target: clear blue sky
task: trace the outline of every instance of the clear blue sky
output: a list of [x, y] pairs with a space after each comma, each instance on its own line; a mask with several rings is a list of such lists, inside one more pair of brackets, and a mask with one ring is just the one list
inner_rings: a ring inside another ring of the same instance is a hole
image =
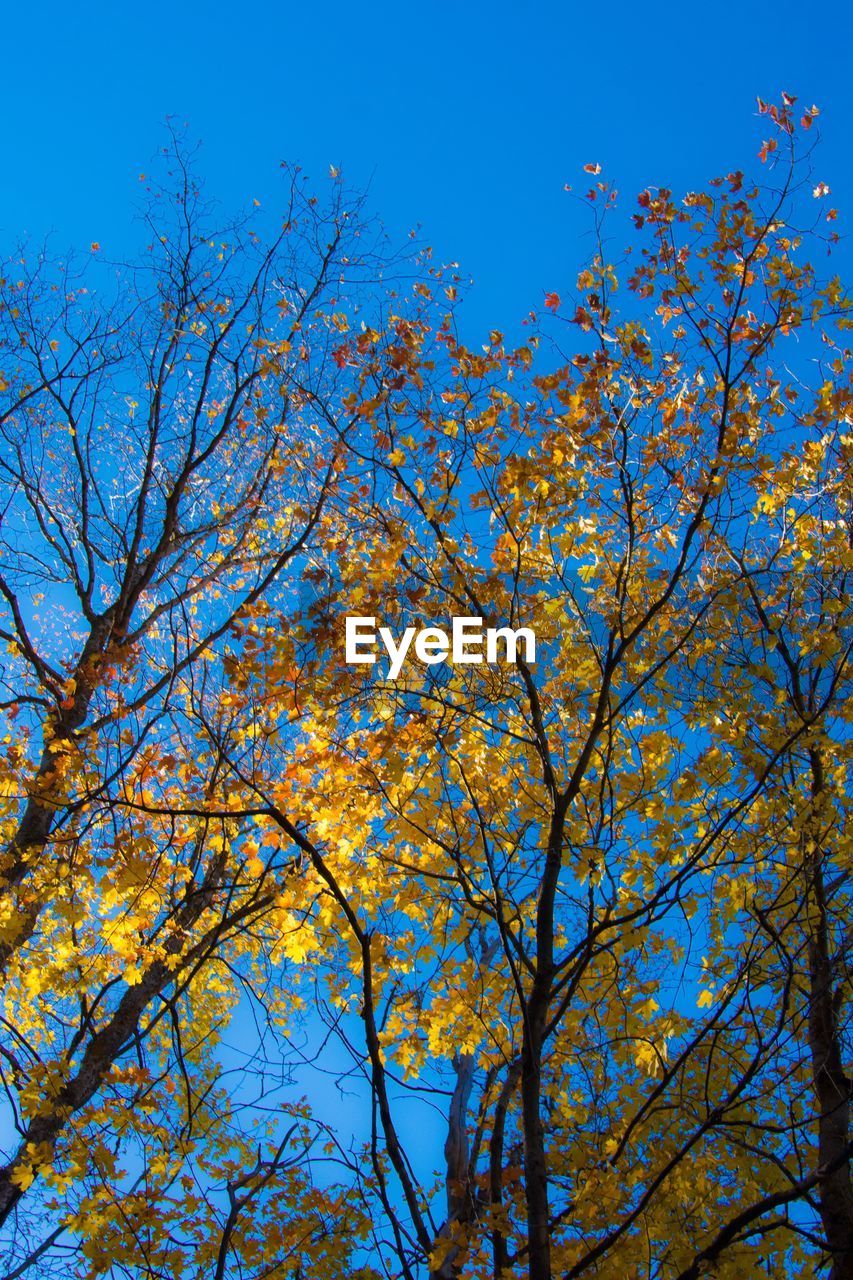
[[371, 187], [371, 205], [397, 236], [418, 222], [441, 260], [456, 260], [478, 281], [466, 317], [477, 326], [510, 328], [547, 290], [565, 288], [584, 253], [582, 212], [562, 190], [586, 160], [600, 160], [626, 196], [651, 183], [690, 188], [716, 173], [747, 164], [755, 149], [755, 97], [776, 99], [782, 88], [822, 107], [822, 172], [845, 216], [837, 225], [844, 235], [853, 212], [851, 165], [853, 19], [844, 0], [817, 4], [690, 4], [690, 0], [540, 3], [428, 0], [418, 3], [241, 3], [237, 2], [46, 3], [11, 7], [4, 16], [4, 93], [7, 127], [4, 143], [0, 237], [56, 230], [58, 247], [95, 240], [120, 254], [139, 174], [162, 141], [162, 120], [174, 114], [204, 143], [202, 168], [214, 193], [235, 206], [254, 196], [273, 202], [280, 159], [296, 161], [318, 177], [339, 164], [350, 185]]

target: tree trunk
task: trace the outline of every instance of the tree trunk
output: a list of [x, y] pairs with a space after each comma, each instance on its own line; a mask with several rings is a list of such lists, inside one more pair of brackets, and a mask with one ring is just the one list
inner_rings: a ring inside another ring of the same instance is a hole
[[544, 1007], [540, 1017], [532, 1009], [530, 1000], [523, 1044], [521, 1088], [524, 1146], [524, 1167], [528, 1230], [528, 1280], [551, 1280], [548, 1182], [544, 1133], [541, 1115], [541, 1062], [544, 1026]]
[[454, 1241], [438, 1267], [431, 1272], [431, 1280], [453, 1280], [460, 1275], [464, 1263], [465, 1249], [454, 1239], [471, 1220], [473, 1215], [473, 1200], [469, 1177], [469, 1149], [467, 1125], [467, 1109], [474, 1080], [475, 1058], [471, 1053], [461, 1053], [454, 1058], [453, 1066], [457, 1076], [449, 1111], [447, 1136], [444, 1149], [446, 1173], [447, 1219], [439, 1235]]
[[839, 1026], [840, 989], [836, 990], [826, 903], [820, 818], [820, 802], [824, 787], [823, 762], [819, 751], [810, 749], [812, 780], [813, 822], [807, 837], [807, 864], [811, 902], [810, 923], [811, 933], [808, 950], [810, 996], [808, 1029], [814, 1086], [818, 1104], [818, 1162], [820, 1167], [839, 1165], [820, 1182], [819, 1200], [822, 1223], [832, 1260], [830, 1280], [853, 1280], [853, 1187], [851, 1183], [849, 1161], [841, 1159], [849, 1141], [851, 1083], [843, 1071]]

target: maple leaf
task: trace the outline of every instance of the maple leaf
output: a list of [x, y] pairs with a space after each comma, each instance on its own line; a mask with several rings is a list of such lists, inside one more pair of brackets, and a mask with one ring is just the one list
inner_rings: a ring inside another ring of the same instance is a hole
[[[101, 301], [40, 259], [0, 282], [8, 445], [0, 472], [4, 689], [0, 789], [4, 837], [0, 938], [7, 1018], [0, 1039], [13, 1146], [0, 1173], [0, 1219], [17, 1242], [42, 1238], [46, 1213], [69, 1228], [86, 1273], [356, 1276], [444, 1274], [633, 1275], [639, 1238], [647, 1273], [806, 1274], [847, 1253], [847, 1235], [820, 1193], [830, 1170], [850, 1172], [846, 1135], [827, 1123], [844, 1091], [850, 843], [849, 347], [844, 283], [819, 276], [825, 243], [816, 231], [796, 137], [789, 94], [760, 112], [789, 138], [795, 176], [768, 207], [755, 173], [736, 170], [680, 197], [662, 186], [641, 191], [625, 302], [602, 236], [576, 278], [585, 304], [551, 344], [531, 312], [528, 343], [513, 349], [490, 323], [487, 343], [468, 348], [445, 310], [457, 271], [414, 258], [387, 293], [364, 267], [365, 227], [294, 186], [282, 241], [204, 235], [203, 203], [174, 175], [168, 203], [151, 197], [156, 253], [126, 272], [152, 286]], [[346, 660], [346, 622], [355, 615], [377, 640], [373, 663]], [[173, 269], [184, 247], [183, 209], [199, 267], [190, 297]], [[72, 332], [80, 348], [68, 368], [47, 355]], [[329, 1078], [347, 1088], [345, 1108], [329, 1104]]]

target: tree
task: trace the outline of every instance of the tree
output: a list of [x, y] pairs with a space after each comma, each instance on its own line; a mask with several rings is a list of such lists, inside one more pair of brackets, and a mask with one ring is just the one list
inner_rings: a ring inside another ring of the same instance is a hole
[[[142, 224], [150, 242], [138, 265], [129, 267], [19, 256], [7, 265], [0, 308], [2, 357], [0, 590], [4, 601], [4, 823], [2, 956], [5, 985], [3, 1076], [15, 1142], [0, 1177], [0, 1215], [7, 1220], [37, 1177], [75, 1192], [70, 1220], [91, 1225], [82, 1250], [97, 1269], [103, 1191], [86, 1180], [115, 1176], [129, 1107], [156, 1109], [148, 1094], [159, 1093], [160, 1125], [139, 1123], [131, 1138], [143, 1146], [141, 1179], [158, 1172], [163, 1196], [174, 1181], [169, 1148], [200, 1124], [233, 1123], [208, 1096], [216, 1077], [209, 1043], [221, 1018], [206, 988], [208, 963], [221, 958], [276, 897], [231, 849], [229, 824], [216, 820], [148, 822], [123, 803], [134, 786], [151, 795], [177, 769], [179, 782], [214, 797], [222, 783], [222, 761], [198, 747], [195, 701], [213, 679], [221, 641], [266, 598], [282, 601], [319, 518], [337, 491], [336, 467], [352, 414], [341, 405], [346, 375], [335, 361], [336, 301], [358, 307], [366, 280], [393, 261], [337, 183], [325, 207], [291, 174], [282, 224], [263, 240], [247, 215], [223, 226], [205, 203], [181, 139], [174, 135], [164, 157], [165, 184], [150, 187]], [[232, 1202], [228, 1224], [274, 1170], [291, 1168], [280, 1154], [227, 1184], [251, 1190]], [[187, 1090], [182, 1118], [171, 1101], [182, 1078]], [[234, 1160], [227, 1128], [210, 1139]], [[227, 982], [217, 983], [227, 1008]]]
[[[30, 644], [18, 592], [6, 590], [18, 666], [50, 710], [44, 752], [30, 768], [55, 818], [16, 888], [33, 881], [11, 961], [6, 1086], [26, 1123], [5, 1180], [47, 1240], [63, 1226], [84, 1274], [330, 1275], [468, 1277], [783, 1275], [827, 1265], [834, 1280], [853, 1274], [848, 1001], [849, 845], [844, 826], [849, 765], [851, 492], [848, 303], [838, 279], [820, 281], [807, 253], [834, 240], [813, 217], [827, 193], [800, 152], [817, 112], [767, 105], [762, 182], [735, 172], [678, 201], [666, 190], [641, 192], [634, 221], [640, 248], [611, 266], [604, 234], [618, 215], [615, 190], [589, 165], [597, 248], [569, 305], [551, 293], [524, 346], [509, 348], [498, 331], [477, 351], [461, 341], [454, 305], [458, 280], [426, 262], [407, 297], [387, 296], [360, 329], [342, 300], [317, 305], [316, 340], [329, 358], [312, 383], [293, 372], [295, 336], [263, 335], [261, 380], [316, 430], [307, 449], [288, 420], [285, 469], [225, 511], [238, 551], [205, 572], [194, 623], [163, 641], [145, 629], [96, 687], [116, 710], [95, 720], [77, 764], [79, 726], [54, 720], [81, 684], [60, 688], [50, 655]], [[395, 633], [460, 617], [536, 632], [536, 655], [498, 664], [407, 660], [392, 680], [386, 663], [346, 663], [344, 621], [371, 616]], [[338, 1077], [354, 1119], [334, 1124], [299, 1097], [308, 1061]], [[258, 1030], [241, 1083], [229, 1085], [216, 1035], [229, 1017]], [[205, 500], [222, 520], [224, 475], [254, 476], [270, 418], [262, 412], [254, 449], [208, 480]], [[160, 616], [187, 616], [180, 562], [158, 561]], [[8, 439], [43, 438], [19, 373]], [[286, 1134], [270, 1119], [253, 1159], [253, 1108], [284, 1104]], [[210, 557], [218, 528], [204, 510], [188, 545]], [[52, 564], [92, 539], [55, 533]], [[18, 463], [14, 482], [41, 512], [46, 500]], [[215, 595], [232, 572], [241, 582], [238, 608]], [[10, 743], [9, 778], [21, 779], [27, 752]], [[272, 533], [283, 508], [291, 520], [282, 546]], [[207, 1186], [178, 1205], [172, 1187]], [[293, 469], [310, 496], [292, 504]], [[13, 826], [11, 868], [25, 843]]]

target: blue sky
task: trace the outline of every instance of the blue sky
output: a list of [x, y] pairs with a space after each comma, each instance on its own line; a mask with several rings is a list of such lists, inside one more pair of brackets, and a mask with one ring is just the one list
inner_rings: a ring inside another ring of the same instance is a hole
[[4, 17], [4, 92], [7, 120], [0, 214], [2, 248], [23, 230], [38, 238], [53, 229], [58, 248], [97, 240], [118, 257], [131, 240], [129, 210], [139, 195], [137, 178], [163, 140], [162, 122], [172, 114], [203, 142], [201, 166], [211, 191], [232, 207], [256, 196], [274, 205], [281, 159], [300, 163], [321, 180], [333, 162], [353, 187], [370, 186], [370, 204], [397, 238], [418, 223], [441, 261], [457, 260], [477, 282], [465, 318], [476, 334], [492, 326], [510, 330], [547, 289], [566, 288], [585, 253], [587, 220], [562, 187], [579, 181], [583, 162], [600, 161], [626, 197], [651, 183], [690, 189], [719, 172], [748, 165], [756, 149], [755, 95], [776, 100], [782, 88], [821, 108], [821, 171], [843, 213], [853, 208], [849, 137], [852, 92], [853, 17], [843, 0], [828, 0], [809, 11], [802, 4], [609, 3], [420, 3], [206, 3], [46, 3], [28, 10], [16, 5]]

